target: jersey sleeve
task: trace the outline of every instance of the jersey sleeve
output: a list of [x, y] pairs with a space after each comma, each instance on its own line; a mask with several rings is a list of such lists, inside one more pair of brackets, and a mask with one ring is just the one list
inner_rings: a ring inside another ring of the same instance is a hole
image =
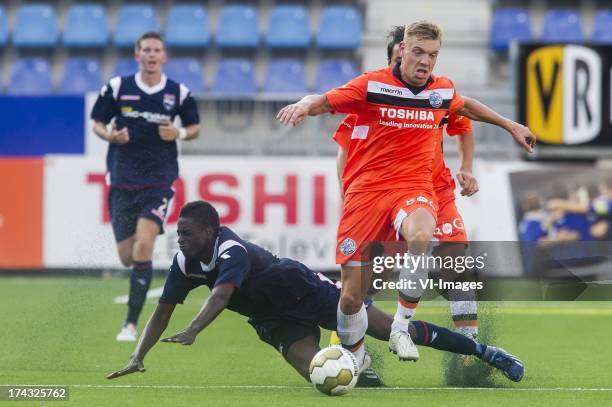
[[367, 91], [368, 81], [367, 76], [364, 74], [339, 87], [331, 90], [325, 94], [326, 97], [334, 112], [360, 114], [365, 107], [367, 102]]
[[449, 117], [449, 121], [447, 126], [446, 131], [449, 136], [464, 135], [472, 132], [472, 123], [470, 119], [464, 116], [453, 113]]
[[200, 123], [200, 119], [198, 109], [196, 102], [191, 93], [187, 87], [181, 84], [180, 87], [179, 108], [177, 112], [181, 120], [183, 126], [188, 126]]
[[450, 104], [449, 110], [451, 114], [456, 112], [463, 107], [464, 103], [463, 99], [453, 84], [453, 85], [454, 90], [453, 97]]
[[234, 245], [229, 248], [218, 255], [219, 262], [218, 266], [219, 270], [215, 285], [230, 284], [239, 289], [246, 275], [250, 271], [251, 265], [247, 250], [242, 245]]
[[336, 131], [333, 136], [333, 140], [342, 148], [347, 151], [349, 146], [353, 130], [357, 120], [358, 116], [354, 114], [350, 114], [345, 117], [339, 125]]
[[159, 300], [160, 303], [175, 304], [182, 304], [192, 287], [187, 277], [181, 272], [176, 255], [175, 255], [174, 259], [165, 282], [163, 292]]
[[110, 82], [103, 86], [91, 112], [91, 119], [108, 124], [112, 119], [114, 117], [118, 115], [119, 109], [116, 98], [118, 93], [118, 88], [120, 85], [120, 78], [113, 78]]

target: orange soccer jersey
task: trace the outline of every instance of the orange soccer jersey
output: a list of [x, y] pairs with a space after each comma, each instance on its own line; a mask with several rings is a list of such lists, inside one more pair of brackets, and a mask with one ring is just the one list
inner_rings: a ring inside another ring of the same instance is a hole
[[396, 238], [402, 219], [418, 206], [428, 209], [435, 216], [434, 190], [432, 180], [434, 154], [438, 141], [437, 132], [444, 118], [461, 107], [464, 102], [455, 90], [451, 81], [443, 77], [432, 77], [424, 88], [415, 94], [389, 67], [376, 71], [369, 72], [326, 94], [327, 99], [334, 111], [355, 114], [348, 117], [340, 126], [340, 133], [334, 138], [338, 141], [350, 131], [350, 141], [343, 178], [347, 197], [338, 229], [336, 259], [338, 263], [364, 259], [364, 250], [370, 243]]
[[433, 193], [431, 177], [435, 149], [437, 142], [436, 133], [444, 116], [462, 107], [463, 101], [448, 78], [432, 76], [425, 89], [415, 95], [394, 73], [390, 67], [379, 70], [368, 72], [352, 80], [342, 87], [331, 90], [326, 96], [333, 110], [337, 112], [352, 113], [358, 116], [352, 131], [345, 170], [349, 176], [345, 179], [348, 186], [346, 193], [411, 188]]

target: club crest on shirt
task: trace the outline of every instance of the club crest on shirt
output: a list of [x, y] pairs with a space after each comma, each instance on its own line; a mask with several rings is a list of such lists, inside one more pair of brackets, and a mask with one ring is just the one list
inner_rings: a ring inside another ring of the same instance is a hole
[[442, 104], [443, 100], [440, 94], [434, 91], [429, 95], [429, 102], [431, 106], [435, 108], [439, 108]]
[[348, 256], [349, 256], [355, 253], [356, 249], [356, 244], [354, 240], [350, 238], [346, 238], [341, 244], [340, 246], [340, 250], [343, 255]]
[[176, 100], [176, 98], [174, 94], [167, 94], [167, 93], [163, 95], [163, 105], [166, 110], [170, 110], [174, 107]]

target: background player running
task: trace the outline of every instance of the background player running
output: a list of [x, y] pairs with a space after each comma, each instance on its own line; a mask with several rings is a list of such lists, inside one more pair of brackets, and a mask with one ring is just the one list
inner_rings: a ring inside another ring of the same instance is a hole
[[[411, 255], [421, 255], [427, 252], [436, 224], [436, 206], [431, 176], [438, 127], [449, 113], [456, 113], [498, 125], [508, 130], [517, 141], [530, 152], [536, 139], [526, 127], [504, 118], [481, 106], [466, 107], [449, 79], [432, 75], [441, 45], [441, 29], [431, 22], [417, 22], [406, 27], [404, 39], [400, 45], [401, 63], [393, 69], [389, 68], [368, 72], [323, 95], [308, 95], [297, 103], [285, 107], [276, 115], [280, 123], [298, 125], [308, 115], [315, 115], [334, 111], [359, 115], [351, 138], [358, 143], [348, 151], [359, 158], [350, 163], [347, 156], [347, 171], [351, 164], [354, 177], [346, 193], [337, 239], [336, 262], [342, 265], [342, 293], [338, 311], [338, 333], [343, 345], [355, 353], [358, 361], [365, 364], [367, 357], [362, 343], [368, 324], [363, 298], [369, 285], [371, 272], [371, 243], [395, 240], [400, 236], [407, 242]], [[410, 309], [399, 302], [388, 347], [397, 354], [401, 360], [417, 360], [418, 354], [408, 333]]]
[[[132, 267], [127, 316], [124, 324], [116, 339], [120, 341], [135, 341], [137, 337], [136, 325], [152, 278], [152, 256], [156, 237], [163, 232], [163, 223], [174, 192], [172, 185], [178, 176], [177, 149], [177, 139], [189, 140], [197, 137], [200, 129], [197, 106], [187, 87], [166, 77], [161, 70], [167, 59], [164, 43], [159, 34], [151, 32], [142, 35], [137, 41], [135, 47], [135, 57], [140, 66], [139, 72], [134, 75], [113, 78], [103, 87], [91, 113], [94, 132], [101, 138], [109, 142], [107, 157], [107, 179], [110, 183], [108, 202], [114, 234], [121, 263], [127, 267]], [[185, 127], [175, 128], [172, 123], [177, 115]], [[114, 122], [110, 131], [106, 126], [114, 118]]]
[[[310, 361], [319, 350], [320, 328], [336, 329], [336, 311], [341, 292], [336, 284], [322, 275], [313, 272], [304, 265], [291, 259], [277, 257], [260, 247], [242, 239], [228, 228], [219, 225], [218, 212], [208, 202], [196, 201], [186, 205], [181, 211], [178, 227], [178, 240], [180, 251], [176, 254], [157, 307], [151, 317], [135, 350], [126, 367], [107, 376], [110, 379], [134, 372], [145, 370], [143, 362], [147, 353], [157, 342], [167, 326], [176, 304], [182, 303], [192, 289], [204, 285], [211, 289], [211, 295], [193, 321], [182, 331], [161, 341], [190, 345], [194, 343], [198, 334], [210, 324], [226, 308], [249, 318], [248, 322], [255, 328], [261, 340], [275, 347], [291, 365], [307, 380]], [[457, 353], [474, 355], [499, 369], [513, 381], [521, 380], [524, 373], [523, 364], [517, 358], [498, 348], [478, 343], [462, 335], [423, 321], [416, 321], [410, 324], [409, 329], [417, 344]], [[387, 341], [391, 330], [392, 317], [370, 305], [366, 314], [370, 320], [368, 335]]]

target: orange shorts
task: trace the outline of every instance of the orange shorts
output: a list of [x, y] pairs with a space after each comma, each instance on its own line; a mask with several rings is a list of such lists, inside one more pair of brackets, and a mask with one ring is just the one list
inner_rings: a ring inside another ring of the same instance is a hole
[[439, 207], [437, 215], [437, 225], [434, 232], [434, 238], [440, 242], [467, 242], [468, 240], [463, 220], [455, 204], [454, 196], [450, 196], [446, 197], [442, 197], [438, 203]]
[[373, 244], [398, 240], [400, 228], [403, 220], [417, 208], [426, 208], [436, 219], [437, 205], [431, 194], [417, 190], [385, 190], [351, 193], [347, 195], [344, 202], [343, 211], [338, 228], [337, 234], [336, 263], [341, 264], [351, 263], [357, 265], [370, 260], [369, 250]]

